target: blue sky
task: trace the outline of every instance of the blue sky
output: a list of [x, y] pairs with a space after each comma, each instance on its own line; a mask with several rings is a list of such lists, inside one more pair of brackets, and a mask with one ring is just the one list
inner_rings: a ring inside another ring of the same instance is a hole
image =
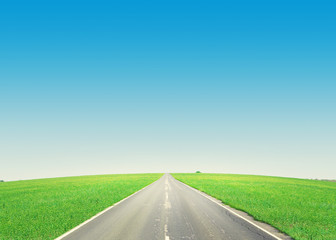
[[0, 5], [0, 162], [0, 179], [8, 180], [88, 174], [142, 172], [191, 172], [195, 171], [256, 174], [313, 178], [336, 178], [336, 126], [336, 4], [330, 1], [111, 1], [4, 1]]

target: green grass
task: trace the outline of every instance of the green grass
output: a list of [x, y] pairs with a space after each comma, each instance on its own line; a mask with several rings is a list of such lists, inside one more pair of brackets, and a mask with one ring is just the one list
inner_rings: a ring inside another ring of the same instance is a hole
[[177, 179], [212, 196], [237, 209], [242, 210], [250, 214], [256, 219], [270, 224], [294, 238], [300, 240], [312, 239], [317, 240], [336, 240], [336, 182], [275, 177], [244, 175], [220, 174], [205, 174], [171, 174]]
[[64, 233], [108, 207], [146, 186], [159, 178], [163, 174], [122, 174], [120, 175], [104, 175], [73, 177], [58, 178], [18, 181], [0, 183], [0, 239], [53, 239]]

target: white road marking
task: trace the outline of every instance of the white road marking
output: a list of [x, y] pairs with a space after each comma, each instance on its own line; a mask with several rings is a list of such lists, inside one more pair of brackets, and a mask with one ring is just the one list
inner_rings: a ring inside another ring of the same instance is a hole
[[169, 209], [171, 208], [171, 204], [168, 197], [168, 182], [166, 177], [165, 192], [165, 204], [164, 202], [165, 209]]
[[165, 237], [165, 240], [169, 240], [170, 239], [168, 235], [167, 236], [168, 232], [168, 228], [166, 223], [164, 227], [165, 235], [164, 233]]
[[170, 209], [171, 207], [171, 203], [169, 201], [168, 196], [168, 192], [166, 192], [165, 195], [166, 196], [165, 203], [164, 202], [165, 209]]
[[[168, 181], [168, 177], [166, 177], [165, 184], [165, 209], [170, 209], [171, 207], [171, 205], [169, 201], [168, 194], [168, 188], [170, 188]], [[170, 240], [169, 236], [168, 235], [168, 217], [166, 217], [166, 224], [164, 226], [164, 235], [165, 239], [163, 240]]]
[[260, 230], [275, 238], [277, 240], [284, 240], [276, 236], [270, 232], [263, 228], [257, 225], [251, 221], [247, 219], [240, 215], [228, 208], [224, 205], [220, 203], [215, 201], [204, 193], [194, 188], [193, 188], [186, 184], [178, 180], [176, 181], [178, 181], [186, 186], [191, 189], [197, 192], [203, 196], [204, 197], [217, 204], [236, 216], [244, 220], [250, 224], [254, 226]]

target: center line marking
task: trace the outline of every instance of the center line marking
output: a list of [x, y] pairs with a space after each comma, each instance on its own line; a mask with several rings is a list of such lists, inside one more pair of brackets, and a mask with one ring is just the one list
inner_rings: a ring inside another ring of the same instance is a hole
[[170, 239], [168, 235], [167, 236], [168, 232], [167, 224], [166, 223], [164, 228], [165, 234], [165, 240], [169, 240]]

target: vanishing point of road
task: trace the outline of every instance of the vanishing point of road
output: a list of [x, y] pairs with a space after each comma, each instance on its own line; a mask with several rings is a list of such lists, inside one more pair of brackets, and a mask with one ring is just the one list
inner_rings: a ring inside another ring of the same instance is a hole
[[177, 240], [192, 239], [205, 240], [212, 239], [216, 240], [223, 239], [238, 240], [242, 239], [247, 240], [253, 240], [280, 239], [273, 235], [236, 216], [218, 204], [191, 188], [176, 180], [169, 174], [165, 174], [158, 180], [147, 187], [128, 198], [96, 217], [58, 238], [64, 240], [171, 240]]

